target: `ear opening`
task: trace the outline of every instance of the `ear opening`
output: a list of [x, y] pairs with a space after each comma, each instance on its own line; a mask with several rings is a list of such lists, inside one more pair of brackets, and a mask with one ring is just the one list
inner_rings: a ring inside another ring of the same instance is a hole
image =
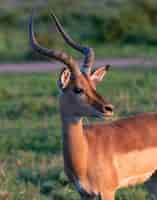
[[110, 67], [110, 65], [105, 65], [107, 66], [102, 66], [97, 68], [97, 69], [93, 71], [90, 77], [92, 78], [90, 79], [96, 83], [101, 82], [103, 80], [104, 76], [106, 76], [107, 73]]
[[70, 81], [71, 75], [71, 73], [69, 69], [67, 68], [63, 68], [60, 74], [59, 80], [58, 81], [58, 85], [61, 90], [65, 89], [68, 85]]

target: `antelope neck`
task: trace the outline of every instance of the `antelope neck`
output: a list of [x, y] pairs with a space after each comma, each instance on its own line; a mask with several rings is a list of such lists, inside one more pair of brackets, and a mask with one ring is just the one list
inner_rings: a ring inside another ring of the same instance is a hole
[[[84, 138], [83, 131], [83, 122], [82, 118], [66, 118], [62, 117], [62, 127], [63, 131], [62, 129], [63, 135], [63, 141], [67, 141], [72, 142], [72, 141], [76, 142], [76, 140], [82, 142], [80, 141]], [[79, 143], [78, 145], [80, 146]]]
[[[82, 169], [86, 169], [87, 163], [86, 155], [87, 157], [87, 142], [85, 138], [85, 136], [83, 132], [83, 125], [82, 118], [79, 118], [81, 119], [77, 121], [73, 119], [66, 118], [66, 119], [62, 117], [63, 137], [63, 145], [64, 161], [65, 167], [69, 172], [69, 170], [74, 173], [73, 175], [77, 178], [79, 178], [84, 170]], [[78, 176], [76, 177], [75, 175], [76, 175]]]

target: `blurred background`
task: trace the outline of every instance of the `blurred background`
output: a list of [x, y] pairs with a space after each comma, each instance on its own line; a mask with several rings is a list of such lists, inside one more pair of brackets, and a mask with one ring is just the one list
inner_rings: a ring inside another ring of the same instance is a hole
[[[36, 8], [35, 27], [38, 39], [43, 46], [64, 50], [78, 59], [82, 58], [79, 54], [66, 45], [57, 31], [49, 15], [49, 8], [53, 9], [68, 33], [72, 36], [72, 38], [82, 44], [86, 44], [95, 50], [97, 61], [101, 60], [104, 62], [108, 59], [115, 63], [108, 74], [98, 88], [98, 91], [108, 99], [115, 107], [115, 114], [112, 121], [142, 112], [157, 111], [157, 67], [157, 1], [153, 0], [98, 0], [100, 1], [90, 0], [77, 1], [71, 0], [1, 0], [0, 3], [0, 200], [78, 200], [80, 199], [73, 187], [68, 181], [63, 171], [62, 148], [61, 125], [59, 114], [57, 80], [59, 72], [55, 71], [44, 72], [47, 59], [33, 52], [29, 45], [28, 30], [28, 21], [33, 7]], [[145, 189], [143, 185], [132, 187], [118, 191], [116, 195], [116, 200], [153, 200], [153, 197]], [[122, 68], [117, 67], [120, 57], [122, 60], [131, 58], [131, 62], [127, 61], [127, 65]], [[39, 67], [39, 62], [44, 71], [32, 72], [31, 70], [33, 66]], [[21, 68], [26, 72], [28, 68], [30, 73], [18, 73]], [[132, 66], [132, 62], [142, 58], [144, 62], [136, 62]], [[145, 68], [143, 63], [154, 60], [154, 63], [150, 62]], [[9, 62], [9, 67], [8, 74], [6, 69]], [[14, 70], [17, 65], [19, 70]], [[84, 123], [89, 123], [86, 119]], [[30, 68], [27, 64], [31, 63]]]
[[1, 0], [0, 15], [0, 62], [4, 62], [13, 61], [17, 62], [44, 59], [34, 54], [33, 55], [29, 46], [28, 39], [27, 28], [28, 20], [31, 13], [32, 7], [36, 8], [36, 30], [39, 41], [44, 45], [50, 47], [67, 48], [56, 30], [49, 15], [49, 8], [53, 9], [68, 33], [77, 41], [83, 44], [87, 44], [95, 48], [97, 57], [101, 58], [110, 57], [152, 56], [156, 56], [157, 32], [157, 2], [154, 0], [136, 0], [132, 1], [126, 0], [102, 0], [98, 1], [90, 0], [79, 1], [67, 0], [36, 0], [32, 1], [14, 0]]

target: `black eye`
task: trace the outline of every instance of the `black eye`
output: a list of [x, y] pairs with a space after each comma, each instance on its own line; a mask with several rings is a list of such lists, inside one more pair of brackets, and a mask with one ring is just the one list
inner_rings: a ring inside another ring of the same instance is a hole
[[78, 94], [83, 93], [83, 89], [82, 88], [74, 87], [73, 91]]

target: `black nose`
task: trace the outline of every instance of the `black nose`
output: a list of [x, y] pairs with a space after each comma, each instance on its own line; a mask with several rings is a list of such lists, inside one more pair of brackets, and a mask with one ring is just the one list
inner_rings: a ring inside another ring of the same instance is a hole
[[113, 105], [109, 105], [111, 104], [107, 105], [106, 104], [105, 109], [107, 111], [113, 111]]
[[114, 106], [110, 104], [105, 106], [104, 105], [105, 112], [113, 112], [114, 107], [112, 107]]

